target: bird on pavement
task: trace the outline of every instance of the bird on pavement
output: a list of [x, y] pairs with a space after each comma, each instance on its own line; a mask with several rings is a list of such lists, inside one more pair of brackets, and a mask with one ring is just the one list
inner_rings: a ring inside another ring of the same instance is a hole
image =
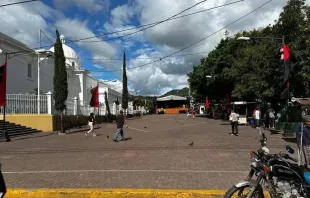
[[108, 138], [109, 138], [108, 134], [107, 137]]
[[187, 145], [192, 146], [194, 145], [194, 142], [191, 142], [191, 143]]
[[145, 125], [144, 128], [147, 128]]

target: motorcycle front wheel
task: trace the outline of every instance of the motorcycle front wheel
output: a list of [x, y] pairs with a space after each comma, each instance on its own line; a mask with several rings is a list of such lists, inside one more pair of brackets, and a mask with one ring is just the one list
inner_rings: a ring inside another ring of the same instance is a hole
[[[246, 188], [250, 188], [250, 185], [244, 186], [239, 188], [234, 185], [225, 193], [224, 198], [246, 198], [247, 194], [242, 193], [246, 190]], [[260, 185], [254, 193], [253, 192], [252, 198], [264, 198], [264, 195], [263, 190], [261, 186]]]

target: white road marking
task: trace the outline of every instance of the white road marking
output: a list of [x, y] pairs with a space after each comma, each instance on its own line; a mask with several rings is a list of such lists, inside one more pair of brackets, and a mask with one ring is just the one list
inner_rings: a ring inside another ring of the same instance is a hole
[[177, 118], [163, 119], [153, 119], [149, 118], [145, 118], [141, 120], [152, 120], [152, 122], [160, 121], [173, 120], [179, 120]]
[[138, 172], [152, 172], [175, 173], [247, 173], [250, 171], [243, 171], [223, 170], [120, 170], [115, 169], [111, 170], [60, 170], [32, 171], [21, 171], [7, 172], [3, 172], [1, 173], [8, 174], [35, 174], [54, 173], [69, 173], [94, 172]]
[[163, 131], [167, 131], [173, 129], [180, 128], [189, 127], [187, 126], [192, 126], [204, 123], [208, 123], [206, 122], [197, 122], [193, 124], [189, 124], [181, 126], [174, 127], [163, 129], [153, 131], [151, 132]]
[[129, 127], [127, 128], [130, 129], [139, 131], [144, 132], [148, 132], [148, 131], [140, 129]]

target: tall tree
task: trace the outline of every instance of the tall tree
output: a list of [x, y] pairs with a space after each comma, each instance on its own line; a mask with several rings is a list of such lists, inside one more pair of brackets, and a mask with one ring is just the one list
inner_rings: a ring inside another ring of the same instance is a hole
[[127, 110], [128, 106], [128, 100], [129, 102], [128, 95], [128, 89], [127, 82], [126, 65], [126, 55], [124, 51], [123, 58], [123, 81], [122, 98], [122, 108], [126, 110]]
[[57, 38], [56, 37], [56, 42], [54, 45], [55, 56], [54, 61], [54, 75], [53, 80], [55, 107], [56, 110], [60, 113], [61, 119], [61, 130], [62, 134], [64, 132], [63, 113], [63, 112], [66, 108], [66, 102], [68, 95], [68, 89], [67, 74], [66, 67], [65, 58], [62, 46], [62, 43], [60, 39], [60, 35], [58, 31], [59, 30], [56, 30], [56, 34]]
[[105, 101], [106, 111], [108, 115], [108, 120], [110, 121], [111, 114], [110, 109], [109, 102], [107, 97], [107, 93], [105, 90], [104, 95]]

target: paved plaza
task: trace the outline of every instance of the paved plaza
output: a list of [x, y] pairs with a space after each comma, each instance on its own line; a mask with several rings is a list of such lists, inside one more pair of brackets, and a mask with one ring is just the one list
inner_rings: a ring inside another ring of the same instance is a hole
[[[228, 135], [230, 127], [227, 122], [199, 117], [194, 119], [188, 118], [184, 115], [150, 115], [134, 120], [128, 120], [129, 129], [125, 129], [125, 135], [133, 139], [127, 141], [113, 142], [112, 138], [116, 129], [115, 124], [100, 124], [96, 132], [98, 137], [85, 137], [84, 133], [87, 128], [83, 128], [78, 131], [72, 131], [67, 135], [58, 135], [54, 133], [48, 133], [16, 139], [9, 143], [0, 143], [0, 160], [6, 181], [9, 188], [123, 188], [178, 189], [227, 189], [236, 181], [245, 178], [249, 170], [249, 151], [259, 148], [259, 130], [241, 125], [238, 137]], [[268, 139], [268, 146], [272, 152], [283, 151], [285, 145], [289, 144], [296, 148], [294, 143], [285, 142], [280, 135], [272, 135], [266, 131]], [[190, 142], [194, 142], [194, 146], [188, 146]]]

